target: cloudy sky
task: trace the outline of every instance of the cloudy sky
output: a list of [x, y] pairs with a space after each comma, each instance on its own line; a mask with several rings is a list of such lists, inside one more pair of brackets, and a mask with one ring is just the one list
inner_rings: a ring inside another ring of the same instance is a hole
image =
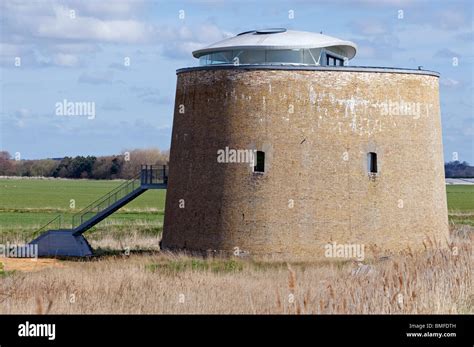
[[[474, 163], [473, 74], [474, 39], [472, 1], [373, 0], [333, 1], [240, 1], [80, 0], [5, 0], [0, 2], [1, 33], [0, 38], [0, 125], [0, 148], [27, 159], [73, 155], [96, 155], [117, 154], [126, 149], [152, 147], [167, 149], [170, 143], [176, 75], [176, 69], [199, 64], [191, 55], [192, 50], [247, 30], [272, 27], [318, 32], [355, 42], [359, 48], [357, 56], [349, 64], [363, 66], [391, 66], [435, 70], [441, 73], [440, 86], [445, 161], [451, 160], [455, 151], [459, 159]], [[67, 101], [95, 102], [95, 117], [56, 115], [56, 102]]]

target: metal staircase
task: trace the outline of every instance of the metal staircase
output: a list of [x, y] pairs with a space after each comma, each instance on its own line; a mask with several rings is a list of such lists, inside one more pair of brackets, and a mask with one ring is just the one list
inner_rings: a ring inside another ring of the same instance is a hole
[[[43, 233], [38, 237], [29, 243], [33, 245], [38, 245], [38, 256], [89, 256], [93, 254], [92, 248], [82, 234], [89, 229], [106, 218], [113, 213], [136, 198], [149, 189], [166, 189], [168, 178], [167, 166], [155, 167], [146, 165], [141, 168], [140, 173], [132, 179], [125, 182], [105, 195], [95, 201], [77, 213], [73, 215], [70, 229], [61, 229], [62, 216], [57, 216], [36, 232], [36, 234]], [[57, 229], [49, 229], [55, 225], [59, 225]]]

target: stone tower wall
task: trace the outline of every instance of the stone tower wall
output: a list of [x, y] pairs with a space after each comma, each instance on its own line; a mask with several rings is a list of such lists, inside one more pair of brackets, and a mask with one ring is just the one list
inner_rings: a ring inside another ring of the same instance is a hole
[[[162, 246], [170, 249], [239, 251], [285, 259], [323, 258], [326, 254], [327, 244], [364, 245], [366, 254], [375, 248], [381, 250], [422, 249], [427, 237], [444, 243], [448, 237], [448, 227], [437, 75], [394, 72], [327, 70], [214, 69], [182, 70], [178, 76], [170, 158], [170, 169]], [[218, 163], [218, 151], [227, 148], [265, 151], [265, 174], [254, 173], [250, 163]], [[367, 152], [377, 152], [378, 174], [373, 178], [368, 174]]]

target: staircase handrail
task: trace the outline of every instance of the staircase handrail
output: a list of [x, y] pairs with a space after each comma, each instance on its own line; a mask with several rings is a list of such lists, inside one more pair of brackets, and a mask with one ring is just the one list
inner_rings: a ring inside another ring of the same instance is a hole
[[37, 235], [41, 232], [43, 231], [50, 225], [55, 221], [58, 219], [59, 219], [59, 229], [61, 225], [61, 219], [62, 215], [60, 214], [56, 216], [44, 225], [38, 229], [33, 232], [32, 236], [36, 236]]
[[84, 215], [110, 198], [111, 196], [132, 185], [132, 186], [139, 180], [141, 176], [141, 172], [133, 178], [128, 180], [104, 195], [100, 197], [72, 216], [72, 226], [73, 228], [81, 224], [83, 221], [79, 224], [75, 226], [75, 220], [76, 218]]

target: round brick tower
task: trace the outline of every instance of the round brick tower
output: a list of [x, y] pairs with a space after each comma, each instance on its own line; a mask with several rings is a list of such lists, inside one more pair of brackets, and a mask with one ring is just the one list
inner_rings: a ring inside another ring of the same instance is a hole
[[178, 70], [178, 75], [162, 247], [166, 249], [272, 256], [281, 259], [307, 259], [328, 257], [328, 246], [362, 246], [366, 256], [375, 249], [388, 252], [410, 248], [420, 250], [427, 241], [445, 243], [448, 237], [448, 228], [437, 73], [421, 70], [351, 67], [344, 64], [355, 55], [356, 45], [318, 34], [279, 30], [247, 32], [194, 53], [203, 66]]

